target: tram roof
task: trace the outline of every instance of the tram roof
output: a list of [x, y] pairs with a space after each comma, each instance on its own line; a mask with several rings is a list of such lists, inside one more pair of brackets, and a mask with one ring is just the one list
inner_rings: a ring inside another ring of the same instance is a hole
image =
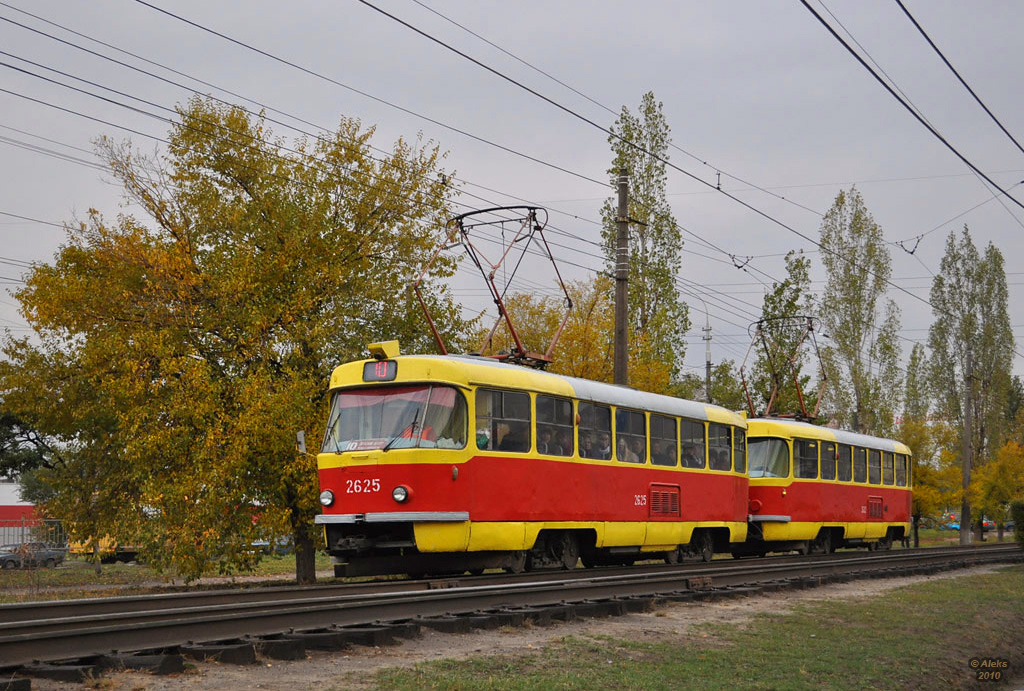
[[[743, 425], [743, 416], [721, 406], [643, 391], [626, 386], [610, 384], [547, 372], [479, 356], [457, 355], [409, 354], [390, 358], [400, 362], [417, 361], [449, 364], [453, 369], [436, 373], [423, 377], [400, 377], [400, 381], [445, 380], [472, 385], [500, 386], [573, 397], [580, 400], [598, 402], [619, 407], [639, 409], [699, 420], [709, 420]], [[332, 387], [346, 384], [338, 375], [339, 371], [354, 365], [361, 367], [368, 359], [337, 367], [331, 381]]]
[[747, 421], [752, 436], [774, 436], [770, 433], [774, 430], [777, 434], [787, 436], [801, 436], [811, 438], [834, 440], [838, 443], [856, 446], [875, 448], [898, 453], [910, 453], [910, 448], [898, 441], [886, 438], [877, 437], [840, 429], [832, 428], [801, 421], [779, 418], [752, 418]]

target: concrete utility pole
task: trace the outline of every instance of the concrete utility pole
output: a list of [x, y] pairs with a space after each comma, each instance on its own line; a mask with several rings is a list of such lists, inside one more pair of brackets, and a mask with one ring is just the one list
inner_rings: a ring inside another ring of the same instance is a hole
[[628, 385], [628, 288], [629, 248], [628, 225], [629, 221], [628, 200], [628, 171], [624, 168], [620, 168], [617, 184], [618, 194], [618, 207], [616, 220], [617, 232], [615, 282], [615, 306], [614, 359], [613, 380], [615, 384]]
[[703, 339], [706, 343], [706, 398], [708, 403], [712, 403], [711, 386], [711, 373], [712, 369], [711, 354], [711, 339], [712, 341], [711, 329], [708, 315], [706, 314], [706, 325], [703, 329], [704, 334]]
[[962, 449], [962, 485], [963, 495], [961, 508], [959, 537], [961, 545], [971, 544], [971, 508], [968, 493], [970, 482], [972, 459], [972, 418], [974, 389], [973, 384], [973, 368], [972, 353], [968, 349], [966, 361], [965, 381], [964, 422]]

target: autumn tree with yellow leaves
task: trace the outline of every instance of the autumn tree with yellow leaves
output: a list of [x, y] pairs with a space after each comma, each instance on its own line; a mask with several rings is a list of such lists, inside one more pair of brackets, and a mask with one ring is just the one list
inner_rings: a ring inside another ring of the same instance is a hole
[[982, 513], [997, 524], [1000, 538], [1005, 524], [1011, 517], [1010, 506], [1013, 501], [1024, 499], [1024, 445], [1014, 441], [1009, 441], [996, 451], [995, 458], [976, 470], [971, 479], [970, 491], [973, 505], [979, 508]]
[[[566, 325], [559, 338], [548, 371], [596, 381], [613, 382], [614, 328], [614, 296], [612, 279], [599, 273], [593, 280], [567, 281], [566, 287], [572, 305]], [[506, 300], [506, 307], [519, 337], [528, 351], [545, 352], [565, 315], [565, 300], [542, 294], [512, 293]], [[673, 392], [672, 364], [659, 359], [645, 343], [644, 334], [631, 333], [629, 347], [630, 386], [641, 390], [669, 394]], [[512, 341], [505, 325], [500, 323], [494, 335], [492, 345], [495, 352], [511, 347]], [[486, 330], [476, 335], [478, 343], [486, 334]]]
[[[406, 349], [429, 350], [434, 346], [407, 283], [430, 257], [450, 209], [439, 149], [430, 143], [397, 140], [390, 154], [376, 156], [369, 145], [374, 131], [343, 117], [336, 132], [288, 145], [273, 136], [262, 117], [197, 97], [179, 110], [165, 153], [145, 157], [129, 144], [103, 139], [97, 148], [138, 216], [126, 213], [111, 221], [96, 211], [69, 233], [53, 264], [35, 267], [17, 296], [34, 337], [5, 340], [0, 390], [5, 409], [60, 448], [46, 475], [55, 493], [46, 511], [71, 523], [80, 535], [111, 535], [137, 546], [150, 563], [189, 578], [253, 565], [252, 540], [270, 535], [292, 536], [299, 582], [313, 581], [318, 486], [314, 454], [323, 431], [329, 374], [335, 365], [364, 355], [366, 341], [399, 338]], [[449, 343], [460, 342], [460, 314], [441, 282], [454, 268], [442, 261], [426, 285], [425, 295]], [[309, 454], [296, 451], [296, 433], [302, 430], [310, 444]]]

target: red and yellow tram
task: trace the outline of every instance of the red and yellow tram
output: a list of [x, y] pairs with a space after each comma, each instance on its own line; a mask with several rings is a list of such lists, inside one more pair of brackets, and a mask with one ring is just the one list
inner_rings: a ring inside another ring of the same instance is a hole
[[581, 557], [585, 564], [623, 564], [659, 556], [674, 562], [691, 553], [709, 560], [715, 551], [729, 551], [747, 538], [748, 489], [745, 418], [724, 408], [540, 371], [473, 356], [399, 355], [397, 342], [371, 345], [372, 359], [344, 364], [333, 370], [330, 386], [330, 415], [318, 465], [323, 512], [315, 521], [324, 526], [328, 552], [335, 558], [337, 575], [446, 573], [501, 568], [512, 571], [550, 567], [573, 568]]
[[749, 419], [748, 424], [750, 522], [747, 543], [734, 549], [736, 554], [762, 554], [773, 551], [829, 552], [839, 547], [854, 546], [888, 549], [892, 543], [909, 535], [912, 505], [911, 453], [909, 448], [900, 442], [783, 419]]

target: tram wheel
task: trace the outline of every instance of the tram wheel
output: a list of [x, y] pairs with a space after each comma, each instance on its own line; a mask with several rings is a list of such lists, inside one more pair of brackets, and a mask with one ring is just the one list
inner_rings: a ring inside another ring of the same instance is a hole
[[511, 556], [511, 563], [505, 567], [505, 572], [513, 574], [519, 574], [526, 571], [526, 566], [527, 556], [525, 551], [514, 551]]
[[568, 570], [574, 569], [579, 561], [580, 551], [578, 542], [575, 536], [569, 532], [563, 532], [559, 536], [554, 546], [555, 556], [561, 563], [562, 568]]
[[677, 564], [683, 562], [683, 556], [682, 549], [678, 545], [675, 549], [665, 552], [665, 556], [664, 559], [667, 564]]
[[697, 538], [694, 543], [695, 550], [703, 562], [708, 562], [712, 561], [714, 554], [714, 549], [713, 540], [711, 534], [706, 531], [702, 531]]
[[828, 531], [823, 531], [811, 544], [810, 549], [811, 553], [831, 554], [834, 551], [832, 546], [831, 537], [831, 533]]

